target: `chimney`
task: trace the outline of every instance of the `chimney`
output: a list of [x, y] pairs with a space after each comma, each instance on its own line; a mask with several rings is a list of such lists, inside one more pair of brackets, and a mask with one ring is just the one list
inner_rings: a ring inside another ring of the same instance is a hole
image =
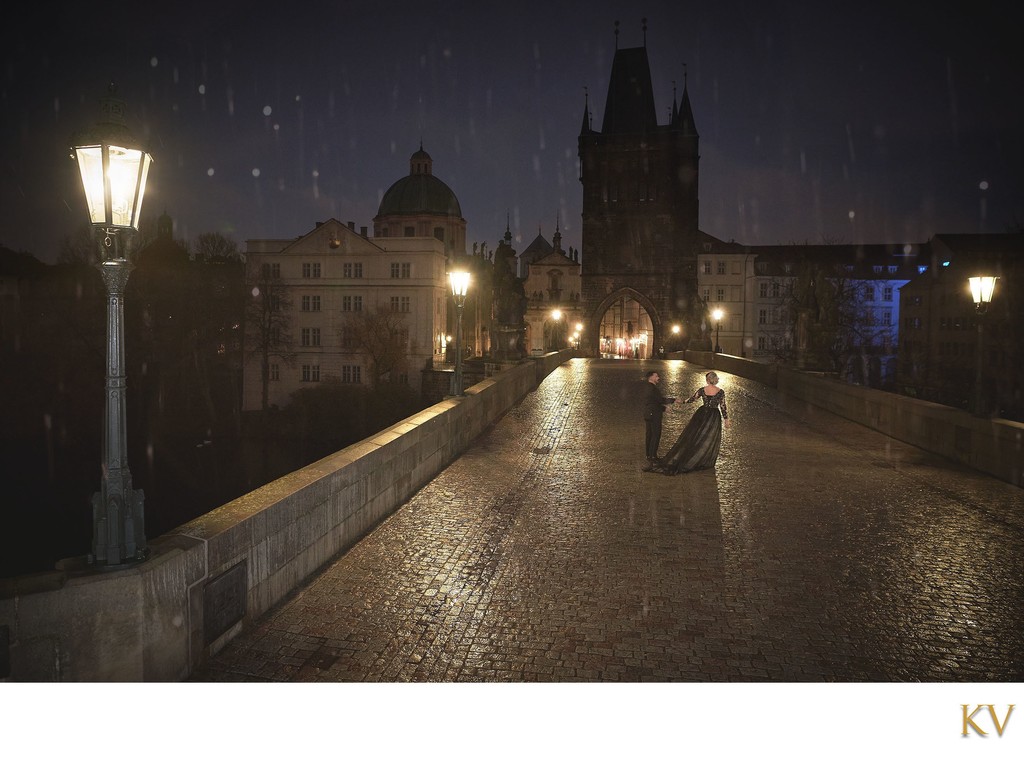
[[354, 231], [355, 225], [354, 226], [354, 221], [349, 221], [348, 220], [347, 225], [350, 230]]
[[367, 235], [367, 226], [361, 226], [360, 228], [360, 232], [361, 236], [366, 237]]

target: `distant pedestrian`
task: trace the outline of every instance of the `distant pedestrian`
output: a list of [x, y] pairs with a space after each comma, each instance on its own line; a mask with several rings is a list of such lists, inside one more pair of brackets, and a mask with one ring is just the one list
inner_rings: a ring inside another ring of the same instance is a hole
[[645, 424], [645, 443], [646, 463], [642, 471], [651, 471], [658, 462], [658, 451], [662, 429], [662, 422], [665, 408], [677, 402], [676, 398], [664, 397], [656, 387], [661, 378], [657, 371], [648, 371], [646, 375], [646, 379], [642, 393], [643, 401], [643, 417]]
[[722, 436], [723, 418], [725, 427], [729, 429], [730, 423], [724, 390], [718, 387], [719, 377], [712, 370], [705, 375], [706, 385], [697, 389], [685, 402], [692, 403], [699, 398], [703, 403], [681, 432], [678, 439], [663, 459], [654, 466], [652, 470], [668, 475], [672, 475], [702, 469], [714, 468], [720, 451]]

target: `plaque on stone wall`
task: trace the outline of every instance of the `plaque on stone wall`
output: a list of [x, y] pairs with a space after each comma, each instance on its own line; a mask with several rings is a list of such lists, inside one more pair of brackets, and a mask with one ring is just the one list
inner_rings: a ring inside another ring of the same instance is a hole
[[246, 562], [242, 561], [208, 582], [204, 588], [204, 637], [206, 646], [210, 644], [226, 632], [244, 617], [246, 609], [247, 585]]

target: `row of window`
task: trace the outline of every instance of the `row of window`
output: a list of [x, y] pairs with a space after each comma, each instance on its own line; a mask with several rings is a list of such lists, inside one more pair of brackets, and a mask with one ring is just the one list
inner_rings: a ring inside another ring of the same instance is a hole
[[[432, 236], [443, 243], [445, 240], [445, 231], [443, 227], [434, 227]], [[403, 237], [417, 237], [416, 228], [413, 226], [402, 226]], [[388, 237], [392, 236], [390, 227], [383, 225], [380, 229], [380, 237]], [[425, 232], [424, 234], [418, 236], [426, 236]]]
[[[391, 262], [390, 267], [390, 279], [407, 279], [411, 277], [411, 262]], [[363, 277], [363, 262], [342, 262], [342, 276], [347, 279]], [[320, 262], [302, 262], [302, 278], [322, 278], [322, 267]], [[263, 279], [279, 279], [281, 275], [281, 263], [265, 263], [260, 266]]]
[[[363, 308], [363, 295], [343, 295], [342, 300], [342, 312], [361, 312]], [[390, 296], [390, 308], [391, 312], [411, 313], [411, 296]], [[318, 295], [302, 295], [301, 300], [301, 311], [306, 312], [320, 312], [322, 308], [322, 298]], [[269, 310], [275, 312], [280, 310], [280, 296], [272, 293], [269, 300]]]
[[[303, 327], [300, 331], [300, 341], [301, 347], [322, 347], [321, 328], [317, 327]], [[341, 327], [340, 332], [341, 336], [340, 343], [341, 347], [350, 349], [356, 347], [357, 343], [355, 330], [351, 327]], [[399, 328], [395, 333], [398, 342], [403, 345], [409, 345], [409, 328]]]
[[[349, 384], [361, 384], [362, 380], [362, 367], [358, 365], [342, 365], [341, 382]], [[321, 378], [320, 366], [315, 364], [303, 364], [301, 367], [301, 382], [319, 382]], [[271, 363], [269, 367], [269, 379], [272, 381], [280, 381], [280, 365], [276, 363]]]

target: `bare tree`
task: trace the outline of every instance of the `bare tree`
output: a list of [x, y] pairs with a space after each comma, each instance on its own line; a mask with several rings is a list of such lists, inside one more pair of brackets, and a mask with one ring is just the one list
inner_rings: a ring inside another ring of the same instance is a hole
[[252, 271], [246, 285], [250, 290], [246, 307], [246, 335], [245, 348], [247, 355], [258, 357], [261, 371], [261, 408], [265, 413], [269, 406], [269, 389], [271, 358], [279, 358], [290, 366], [295, 360], [294, 344], [290, 329], [290, 313], [292, 302], [279, 278], [275, 277], [269, 265], [264, 265], [258, 270]]
[[401, 372], [407, 370], [409, 362], [408, 355], [413, 346], [409, 344], [409, 333], [406, 314], [379, 306], [375, 310], [354, 312], [349, 315], [342, 327], [341, 345], [366, 353], [368, 360], [368, 371], [373, 387], [377, 386], [394, 372]]
[[209, 261], [239, 260], [240, 255], [237, 243], [233, 240], [219, 233], [202, 233], [190, 244], [192, 258]]

